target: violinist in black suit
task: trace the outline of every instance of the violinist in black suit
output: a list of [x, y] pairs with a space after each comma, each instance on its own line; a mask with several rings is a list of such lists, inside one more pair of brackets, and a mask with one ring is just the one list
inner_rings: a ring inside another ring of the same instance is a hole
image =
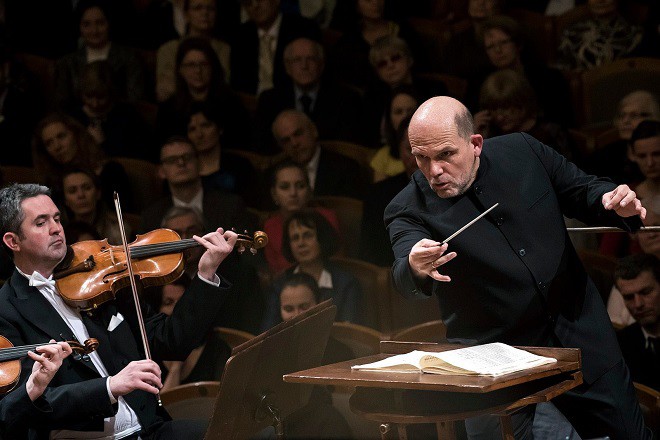
[[87, 357], [68, 357], [45, 390], [41, 399], [35, 404], [27, 396], [24, 385], [33, 362], [26, 358], [17, 391], [23, 397], [12, 407], [11, 418], [0, 420], [5, 435], [13, 439], [16, 432], [29, 431], [29, 438], [39, 439], [58, 438], [173, 438], [202, 438], [205, 427], [196, 421], [172, 421], [166, 411], [158, 405], [156, 395], [162, 386], [161, 373], [156, 360], [183, 360], [205, 338], [228, 292], [229, 283], [216, 275], [217, 268], [232, 250], [237, 238], [235, 233], [219, 229], [202, 237], [194, 237], [206, 250], [199, 263], [196, 277], [175, 308], [171, 317], [155, 313], [146, 308], [144, 322], [153, 360], [144, 359], [135, 306], [130, 295], [117, 295], [116, 299], [105, 302], [89, 313], [80, 311], [64, 302], [53, 280], [53, 271], [66, 255], [67, 247], [60, 220], [60, 212], [52, 200], [48, 188], [34, 184], [15, 184], [0, 190], [0, 225], [4, 246], [12, 255], [16, 269], [0, 291], [0, 333], [16, 345], [34, 344], [52, 339], [75, 338], [82, 341], [92, 337], [99, 341], [99, 348]]
[[[599, 293], [587, 275], [568, 236], [563, 216], [575, 217], [588, 224], [616, 226], [629, 230], [640, 228], [646, 210], [627, 185], [617, 186], [609, 180], [587, 175], [552, 149], [526, 134], [517, 133], [485, 140], [474, 132], [472, 116], [462, 103], [449, 97], [434, 97], [422, 104], [414, 114], [409, 127], [411, 148], [420, 169], [413, 174], [411, 182], [386, 208], [385, 221], [394, 251], [393, 278], [398, 290], [405, 296], [421, 299], [437, 294], [449, 341], [466, 343], [504, 342], [513, 345], [581, 348], [584, 384], [552, 400], [583, 438], [649, 439], [627, 368]], [[466, 420], [466, 427], [471, 438], [488, 438], [499, 431], [496, 418], [484, 416]], [[512, 420], [516, 438], [531, 439], [534, 405], [513, 413]], [[500, 205], [490, 213], [444, 245], [440, 242], [496, 203]]]

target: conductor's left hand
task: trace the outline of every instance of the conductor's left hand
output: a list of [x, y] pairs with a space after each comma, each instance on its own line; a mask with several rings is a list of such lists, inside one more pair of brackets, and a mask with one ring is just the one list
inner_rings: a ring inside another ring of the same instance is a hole
[[201, 256], [198, 266], [198, 271], [200, 276], [207, 280], [213, 280], [216, 272], [219, 266], [222, 262], [232, 251], [237, 240], [238, 235], [234, 232], [230, 231], [224, 231], [223, 228], [219, 228], [214, 232], [209, 233], [201, 237], [194, 235], [193, 239], [206, 248], [206, 252]]
[[602, 204], [606, 210], [614, 210], [620, 217], [628, 217], [638, 215], [644, 220], [646, 216], [646, 210], [642, 205], [640, 200], [636, 197], [636, 193], [626, 185], [624, 184], [616, 187], [613, 191], [606, 193], [602, 196]]

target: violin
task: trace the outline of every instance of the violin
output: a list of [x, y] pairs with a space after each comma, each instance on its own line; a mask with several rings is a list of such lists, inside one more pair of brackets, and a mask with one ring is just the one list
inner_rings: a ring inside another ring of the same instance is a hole
[[[35, 351], [37, 347], [57, 344], [53, 343], [35, 344], [31, 345], [15, 346], [4, 336], [0, 336], [0, 394], [5, 394], [11, 391], [17, 384], [19, 380], [21, 371], [21, 366], [20, 359], [27, 356], [28, 351]], [[89, 338], [82, 344], [74, 340], [66, 341], [71, 347], [73, 352], [80, 356], [89, 354], [97, 349], [99, 343], [95, 338]]]
[[[114, 299], [116, 292], [131, 283], [124, 247], [109, 245], [107, 239], [83, 241], [71, 245], [64, 260], [55, 270], [53, 277], [56, 281], [58, 292], [66, 303], [83, 311], [93, 310], [105, 302]], [[200, 245], [193, 239], [182, 239], [175, 231], [163, 228], [140, 235], [132, 243], [128, 244], [134, 277], [141, 280], [143, 287], [163, 285], [176, 280], [184, 271], [184, 260], [183, 251]], [[258, 231], [252, 236], [245, 234], [239, 234], [236, 245], [240, 254], [248, 248], [253, 254], [268, 244], [268, 237], [264, 232]]]

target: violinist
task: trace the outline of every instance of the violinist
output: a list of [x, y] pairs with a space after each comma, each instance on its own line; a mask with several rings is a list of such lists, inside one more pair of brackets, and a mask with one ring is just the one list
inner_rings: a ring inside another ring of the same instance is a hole
[[13, 389], [4, 399], [0, 400], [0, 429], [13, 438], [25, 435], [27, 427], [27, 418], [20, 412], [22, 407], [31, 407], [33, 411], [46, 402], [38, 401], [62, 364], [64, 358], [71, 354], [72, 350], [67, 342], [55, 343], [55, 340], [50, 340], [51, 344], [38, 347], [33, 351], [29, 351], [26, 356], [33, 361], [30, 374], [24, 385]]
[[[86, 356], [68, 357], [42, 395], [44, 404], [36, 408], [29, 402], [17, 402], [11, 411], [29, 418], [29, 437], [37, 439], [80, 438], [90, 439], [113, 438], [169, 439], [202, 438], [206, 426], [195, 421], [172, 421], [166, 411], [158, 405], [156, 395], [162, 386], [160, 369], [154, 360], [145, 359], [136, 327], [136, 310], [131, 297], [121, 295], [100, 305], [91, 313], [82, 313], [66, 304], [59, 295], [53, 280], [53, 271], [66, 255], [67, 247], [60, 220], [60, 213], [51, 198], [49, 188], [34, 184], [15, 184], [0, 190], [0, 228], [4, 246], [12, 256], [16, 269], [0, 291], [0, 333], [16, 345], [33, 344], [49, 339], [74, 338], [80, 341], [93, 337], [99, 340], [98, 350]], [[195, 347], [199, 346], [210, 328], [228, 293], [229, 283], [215, 275], [218, 267], [232, 250], [237, 238], [235, 233], [219, 229], [202, 237], [192, 237], [206, 249], [198, 264], [198, 272], [169, 318], [145, 308], [144, 325], [151, 352], [156, 360], [184, 360]], [[24, 371], [18, 386], [24, 386], [29, 369]]]

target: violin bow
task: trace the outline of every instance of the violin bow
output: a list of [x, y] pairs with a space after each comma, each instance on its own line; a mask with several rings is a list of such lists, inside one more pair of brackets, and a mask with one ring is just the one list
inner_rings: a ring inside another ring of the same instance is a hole
[[[146, 333], [146, 330], [142, 313], [138, 293], [137, 286], [134, 275], [131, 257], [128, 246], [122, 213], [118, 194], [115, 190], [113, 196], [122, 242], [122, 246], [124, 250], [130, 282], [137, 314], [140, 332], [146, 359], [152, 360], [150, 349]], [[163, 405], [159, 393], [157, 397], [159, 407]]]

